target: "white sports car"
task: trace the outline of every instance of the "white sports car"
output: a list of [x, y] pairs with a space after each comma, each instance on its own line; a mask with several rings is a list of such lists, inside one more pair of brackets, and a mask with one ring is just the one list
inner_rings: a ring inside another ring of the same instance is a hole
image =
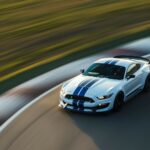
[[82, 74], [81, 74], [74, 78], [64, 83], [60, 92], [60, 102], [59, 106], [64, 109], [69, 110], [81, 112], [103, 112], [111, 110], [118, 111], [122, 106], [125, 102], [142, 91], [150, 89], [150, 63], [148, 59], [142, 57], [132, 56], [125, 56], [117, 56], [113, 58], [104, 58], [97, 61], [90, 66], [86, 71], [82, 70]]

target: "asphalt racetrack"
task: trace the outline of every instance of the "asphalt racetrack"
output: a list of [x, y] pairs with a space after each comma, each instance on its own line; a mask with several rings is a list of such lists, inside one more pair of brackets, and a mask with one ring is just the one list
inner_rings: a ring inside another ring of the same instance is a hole
[[1, 134], [0, 145], [0, 150], [53, 150], [80, 150], [78, 149], [87, 150], [150, 150], [150, 118], [149, 120], [150, 112], [150, 93], [142, 93], [137, 96], [133, 99], [124, 105], [123, 109], [118, 113], [89, 114], [82, 114], [70, 112], [65, 111], [58, 108], [59, 92], [60, 88], [58, 88], [52, 92], [39, 101], [28, 109], [22, 114]]
[[[149, 143], [150, 135], [150, 92], [141, 93], [125, 104], [123, 108], [120, 112], [116, 113], [83, 114], [65, 111], [59, 108], [58, 109], [59, 100], [59, 96], [60, 86], [59, 86], [44, 96], [42, 96], [32, 105], [26, 109], [14, 119], [2, 130], [0, 130], [0, 150], [150, 150], [150, 141]], [[21, 87], [26, 90], [22, 90], [19, 85], [14, 92], [15, 94], [19, 93], [19, 95], [23, 91], [23, 95], [25, 95], [24, 91], [28, 91], [25, 87], [30, 87], [30, 93], [32, 94], [37, 90], [31, 86], [43, 88], [42, 84], [37, 83], [37, 79], [42, 79], [45, 77], [49, 76], [49, 73], [36, 79], [30, 81], [23, 86], [23, 84]], [[148, 47], [149, 41], [149, 37], [146, 42], [142, 42], [144, 46], [143, 51], [141, 51], [140, 42], [137, 42], [138, 49], [133, 53], [141, 54], [142, 56], [145, 49], [149, 53], [150, 44]], [[12, 95], [11, 91], [5, 94], [11, 99]], [[46, 80], [40, 80], [45, 86], [45, 82], [50, 78], [44, 78]], [[132, 43], [129, 46], [131, 48], [136, 49]], [[34, 97], [26, 94], [28, 99]], [[125, 52], [127, 51], [118, 50], [117, 52]], [[35, 86], [35, 83], [41, 85], [39, 86]], [[10, 106], [9, 109], [4, 110], [9, 112]], [[5, 95], [0, 99], [3, 100]], [[127, 46], [124, 48], [128, 48], [128, 45]], [[20, 100], [24, 99], [22, 97]]]

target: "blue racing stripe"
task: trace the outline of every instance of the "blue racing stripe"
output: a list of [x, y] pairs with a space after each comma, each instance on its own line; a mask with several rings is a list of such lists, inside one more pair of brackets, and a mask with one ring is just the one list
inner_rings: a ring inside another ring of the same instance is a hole
[[78, 94], [82, 88], [80, 85], [79, 87], [77, 87], [73, 94], [74, 95], [78, 95]]
[[118, 60], [114, 60], [109, 64], [114, 65], [118, 62]]
[[73, 109], [77, 109], [78, 107], [77, 108], [78, 104], [78, 101], [80, 100], [73, 100], [73, 104], [71, 105], [73, 105]]
[[79, 110], [84, 110], [84, 101], [82, 101], [80, 100], [78, 104], [79, 108]]
[[89, 80], [86, 80], [80, 83], [76, 89], [75, 90], [73, 94], [74, 95], [78, 95], [80, 91], [87, 83], [91, 81], [92, 80], [87, 79]]
[[104, 63], [104, 64], [108, 64], [113, 60], [109, 60]]
[[92, 85], [98, 81], [98, 79], [96, 79], [94, 80], [89, 83], [84, 87], [82, 87], [84, 88], [80, 91], [79, 96], [84, 96], [88, 90]]

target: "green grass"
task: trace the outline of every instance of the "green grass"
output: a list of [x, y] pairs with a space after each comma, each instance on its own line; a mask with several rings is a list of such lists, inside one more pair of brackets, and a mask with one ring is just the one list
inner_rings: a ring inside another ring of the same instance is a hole
[[98, 48], [102, 44], [131, 35], [150, 29], [150, 1], [148, 0], [99, 0], [28, 0], [1, 0], [0, 3], [0, 82], [3, 82], [15, 77], [19, 74], [45, 64], [51, 63], [72, 55], [72, 56], [76, 53], [91, 53], [94, 51], [94, 47]]

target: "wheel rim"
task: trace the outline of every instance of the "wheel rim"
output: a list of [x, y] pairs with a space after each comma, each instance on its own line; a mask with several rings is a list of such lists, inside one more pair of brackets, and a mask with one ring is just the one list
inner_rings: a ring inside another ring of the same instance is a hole
[[146, 85], [146, 89], [150, 89], [150, 76], [147, 80]]
[[147, 85], [148, 89], [150, 89], [150, 78], [148, 78]]
[[117, 108], [120, 109], [122, 105], [122, 102], [119, 98], [117, 101]]
[[123, 102], [120, 97], [119, 95], [116, 99], [115, 105], [114, 108], [115, 111], [119, 111], [121, 109]]

